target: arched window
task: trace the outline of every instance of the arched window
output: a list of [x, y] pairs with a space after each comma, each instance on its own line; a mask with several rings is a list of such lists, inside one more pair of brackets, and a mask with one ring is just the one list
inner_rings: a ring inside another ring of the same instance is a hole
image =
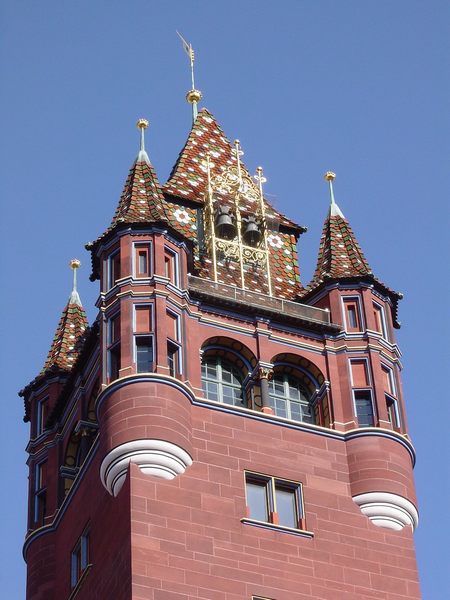
[[202, 385], [204, 394], [207, 399], [217, 401], [236, 406], [244, 406], [243, 376], [240, 370], [229, 361], [220, 356], [210, 355], [205, 358], [202, 363]]
[[295, 377], [286, 373], [276, 373], [269, 383], [269, 392], [270, 404], [276, 415], [290, 419], [310, 423], [314, 423], [310, 401], [311, 396], [306, 387]]

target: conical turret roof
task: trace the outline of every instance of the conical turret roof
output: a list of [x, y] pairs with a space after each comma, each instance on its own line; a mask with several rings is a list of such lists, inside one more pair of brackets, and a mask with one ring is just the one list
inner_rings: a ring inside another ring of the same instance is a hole
[[73, 288], [68, 301], [62, 312], [47, 358], [41, 371], [34, 380], [18, 393], [25, 399], [25, 421], [30, 419], [30, 409], [28, 398], [31, 391], [41, 384], [46, 377], [56, 375], [67, 376], [72, 370], [84, 345], [88, 321], [78, 293], [76, 287], [76, 270], [80, 265], [80, 261], [73, 259], [70, 264], [74, 272]]
[[53, 367], [56, 367], [63, 370], [70, 371], [75, 363], [81, 349], [81, 342], [84, 337], [85, 330], [88, 326], [88, 321], [76, 287], [76, 272], [80, 265], [80, 261], [73, 259], [70, 264], [74, 274], [73, 288], [68, 302], [63, 310], [43, 369], [41, 375]]
[[402, 294], [391, 289], [375, 277], [348, 221], [335, 201], [332, 184], [334, 173], [327, 173], [326, 178], [330, 183], [331, 201], [329, 211], [324, 223], [320, 244], [316, 269], [311, 281], [302, 294], [302, 301], [313, 294], [323, 284], [335, 280], [359, 281], [366, 280], [372, 283], [390, 298], [392, 302], [393, 320], [394, 325], [397, 329], [400, 325], [397, 319], [398, 300], [402, 298]]
[[311, 285], [316, 285], [327, 278], [340, 278], [360, 276], [372, 274], [370, 267], [362, 251], [350, 225], [340, 210], [336, 203], [332, 203], [324, 223], [319, 249], [319, 254], [316, 268]]
[[141, 150], [138, 155], [130, 170], [121, 195], [113, 218], [109, 227], [91, 246], [95, 246], [112, 230], [123, 223], [134, 224], [148, 222], [154, 222], [167, 221], [165, 202], [157, 176], [146, 152]]
[[93, 272], [90, 279], [95, 279], [99, 277], [96, 251], [100, 243], [115, 229], [125, 224], [134, 225], [163, 222], [168, 223], [166, 208], [166, 204], [159, 181], [144, 146], [144, 129], [149, 125], [145, 119], [139, 119], [137, 126], [141, 131], [141, 141], [140, 150], [136, 159], [130, 169], [120, 198], [110, 225], [103, 234], [94, 241], [86, 244], [86, 248], [92, 252], [92, 262]]

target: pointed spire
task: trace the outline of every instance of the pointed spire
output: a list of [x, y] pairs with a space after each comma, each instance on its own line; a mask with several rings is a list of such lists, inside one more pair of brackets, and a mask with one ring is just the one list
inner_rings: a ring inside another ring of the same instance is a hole
[[70, 267], [73, 271], [73, 287], [71, 295], [69, 300], [69, 304], [73, 304], [77, 305], [81, 307], [82, 306], [81, 302], [80, 297], [77, 290], [77, 269], [81, 266], [81, 262], [77, 259], [72, 259], [69, 264]]
[[[162, 189], [165, 194], [192, 201], [202, 205], [207, 188], [207, 177], [206, 158], [209, 153], [211, 161], [211, 178], [222, 175], [227, 168], [237, 164], [238, 157], [242, 177], [250, 179], [249, 173], [244, 163], [240, 160], [241, 154], [237, 157], [235, 144], [231, 144], [213, 115], [206, 108], [202, 108], [199, 113], [193, 125], [185, 145], [180, 154], [172, 170], [168, 180]], [[266, 201], [266, 215], [268, 219], [301, 232], [305, 230], [277, 211]], [[259, 190], [255, 184], [255, 193], [259, 195]], [[249, 212], [253, 211], [254, 207], [249, 205]]]
[[351, 228], [335, 201], [333, 186], [333, 182], [337, 175], [330, 171], [325, 174], [325, 180], [329, 182], [330, 194], [331, 199], [329, 212], [324, 224], [319, 250], [317, 266], [310, 287], [314, 287], [327, 278], [345, 278], [373, 274]]
[[150, 161], [147, 153], [145, 150], [145, 131], [149, 125], [149, 121], [143, 118], [139, 118], [136, 125], [140, 132], [140, 148], [137, 159], [137, 162], [145, 162], [150, 166]]
[[110, 232], [123, 223], [136, 224], [162, 222], [167, 222], [166, 205], [160, 184], [145, 148], [145, 131], [150, 123], [142, 118], [137, 121], [137, 126], [140, 131], [140, 148], [137, 157], [130, 170], [112, 220], [110, 225], [105, 232], [94, 241], [85, 246], [93, 253], [93, 272], [91, 278], [98, 278], [98, 266], [94, 257], [95, 251], [98, 245]]
[[324, 177], [325, 180], [329, 182], [330, 196], [330, 208], [329, 212], [330, 216], [339, 216], [345, 218], [343, 214], [338, 206], [335, 201], [333, 186], [333, 182], [336, 177], [335, 173], [331, 171], [327, 171]]
[[63, 311], [56, 330], [42, 373], [53, 367], [58, 367], [64, 370], [70, 370], [75, 363], [81, 349], [80, 344], [85, 331], [88, 326], [88, 321], [79, 296], [76, 286], [76, 276], [77, 270], [81, 265], [80, 260], [74, 259], [69, 263], [73, 273], [73, 288], [68, 302]]

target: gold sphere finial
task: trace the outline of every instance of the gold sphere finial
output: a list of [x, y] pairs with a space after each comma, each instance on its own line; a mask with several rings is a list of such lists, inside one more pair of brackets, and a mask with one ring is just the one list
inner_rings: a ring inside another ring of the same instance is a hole
[[200, 102], [202, 98], [202, 93], [198, 90], [194, 89], [187, 91], [186, 98], [187, 102], [191, 104]]
[[324, 176], [324, 179], [327, 181], [333, 181], [336, 179], [336, 175], [335, 173], [331, 171], [327, 171]]
[[136, 125], [138, 129], [147, 129], [149, 125], [149, 121], [148, 120], [144, 118], [139, 118], [136, 124]]
[[80, 260], [76, 259], [71, 259], [69, 263], [70, 268], [74, 270], [80, 268], [81, 264]]

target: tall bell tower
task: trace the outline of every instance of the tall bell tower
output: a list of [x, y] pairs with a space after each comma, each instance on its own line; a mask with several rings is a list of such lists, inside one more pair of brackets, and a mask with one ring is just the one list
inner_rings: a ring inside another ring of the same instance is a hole
[[89, 325], [75, 285], [79, 261], [73, 260], [74, 287], [59, 323], [44, 369], [21, 393], [25, 402], [25, 420], [30, 422], [29, 461], [29, 520], [23, 552], [27, 565], [27, 600], [90, 600], [102, 598], [168, 600], [416, 599], [420, 598], [412, 535], [419, 521], [412, 472], [416, 455], [409, 437], [401, 381], [401, 355], [395, 339], [399, 295], [374, 275], [333, 193], [334, 173], [326, 173], [330, 196], [314, 277], [306, 287], [301, 282], [296, 243], [306, 230], [273, 207], [264, 194], [265, 178], [261, 167], [253, 177], [244, 164], [241, 142], [231, 143], [210, 111], [196, 108], [201, 97], [194, 86], [188, 101], [195, 103], [192, 128], [166, 183], [161, 186], [146, 150], [146, 119], [138, 120], [139, 147], [109, 227], [87, 247], [92, 259], [91, 280], [99, 285], [96, 320]]

